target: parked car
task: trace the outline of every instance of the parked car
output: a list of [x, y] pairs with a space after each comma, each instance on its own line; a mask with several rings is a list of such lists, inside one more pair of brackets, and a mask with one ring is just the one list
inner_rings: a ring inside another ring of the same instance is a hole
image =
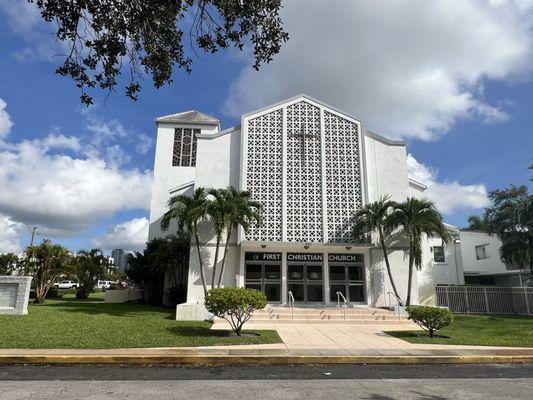
[[98, 280], [96, 286], [96, 288], [101, 289], [109, 289], [111, 285], [116, 285], [116, 283], [115, 281], [103, 280]]
[[64, 280], [57, 283], [54, 285], [59, 289], [65, 289], [78, 288], [79, 286], [79, 284], [77, 282], [69, 280]]

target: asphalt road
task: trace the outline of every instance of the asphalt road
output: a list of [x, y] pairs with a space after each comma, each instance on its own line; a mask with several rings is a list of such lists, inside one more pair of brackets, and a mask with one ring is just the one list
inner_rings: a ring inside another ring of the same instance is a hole
[[505, 365], [315, 365], [192, 367], [47, 366], [0, 366], [0, 399], [166, 399], [255, 399], [329, 399], [421, 399], [428, 400], [451, 399], [531, 399], [533, 395], [533, 365]]

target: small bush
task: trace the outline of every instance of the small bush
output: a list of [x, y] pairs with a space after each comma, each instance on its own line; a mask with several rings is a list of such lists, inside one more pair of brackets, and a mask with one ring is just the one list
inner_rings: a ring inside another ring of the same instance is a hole
[[46, 295], [46, 298], [49, 299], [58, 299], [62, 298], [64, 293], [59, 289], [55, 287], [51, 287], [48, 291]]
[[208, 311], [212, 313], [217, 317], [226, 319], [230, 324], [235, 333], [240, 336], [243, 325], [250, 319], [254, 310], [263, 309], [267, 303], [266, 295], [258, 290], [241, 288], [233, 288], [215, 288], [210, 290], [205, 300], [205, 305]]
[[453, 322], [453, 314], [446, 308], [423, 306], [407, 306], [406, 310], [409, 316], [408, 318], [418, 324], [422, 328], [428, 332], [430, 337], [433, 338], [435, 332], [449, 325]]

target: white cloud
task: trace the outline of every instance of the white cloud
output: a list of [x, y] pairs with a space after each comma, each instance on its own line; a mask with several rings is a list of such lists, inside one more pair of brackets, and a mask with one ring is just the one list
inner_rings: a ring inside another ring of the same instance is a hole
[[428, 189], [423, 193], [435, 203], [438, 209], [444, 214], [452, 214], [460, 210], [479, 209], [488, 206], [490, 202], [487, 196], [487, 190], [484, 184], [463, 185], [456, 181], [448, 182], [449, 181], [441, 182], [437, 181], [438, 175], [437, 170], [420, 163], [409, 153], [407, 160], [409, 177], [414, 179], [427, 185]]
[[24, 229], [24, 226], [22, 224], [15, 222], [9, 217], [4, 215], [0, 215], [0, 253], [8, 253], [6, 252], [21, 253], [22, 247], [20, 241], [20, 237], [21, 233]]
[[6, 110], [7, 105], [5, 101], [1, 98], [0, 99], [0, 139], [2, 139], [6, 137], [10, 132], [13, 125], [13, 123], [10, 116]]
[[[13, 123], [5, 110], [6, 104], [0, 97], [0, 251], [20, 251], [20, 236], [25, 230], [25, 224], [36, 225], [41, 233], [48, 236], [74, 236], [119, 211], [139, 209], [149, 210], [152, 182], [152, 170], [141, 171], [135, 168], [127, 169], [122, 166], [131, 159], [118, 144], [112, 144], [113, 140], [124, 139], [129, 133], [119, 121], [115, 120], [107, 124], [94, 115], [89, 118], [87, 130], [93, 135], [77, 137], [63, 135], [58, 127], [54, 127], [46, 137], [18, 142], [11, 142], [6, 139]], [[133, 220], [126, 227], [126, 234], [130, 232], [140, 221]], [[133, 235], [130, 242], [135, 243]]]
[[132, 144], [137, 152], [144, 155], [152, 148], [154, 141], [151, 137], [142, 133], [138, 133], [131, 129], [126, 128], [118, 119], [103, 119], [93, 111], [98, 107], [94, 106], [90, 108], [81, 111], [84, 121], [84, 127], [90, 133], [89, 142], [85, 149], [85, 154], [93, 156], [101, 156], [106, 157], [106, 160], [114, 165], [126, 164], [131, 158], [124, 153], [121, 147], [113, 143], [119, 141], [122, 143]]
[[[96, 154], [88, 155], [79, 155], [83, 147], [77, 138], [55, 132], [42, 139], [12, 143], [0, 143], [0, 214], [8, 216], [15, 222], [38, 225], [43, 233], [54, 235], [74, 235], [118, 211], [137, 209], [148, 209], [151, 194], [152, 172], [120, 168], [121, 162], [110, 162]], [[118, 146], [109, 147], [108, 159], [122, 159], [126, 157]], [[66, 150], [72, 152], [67, 155]]]
[[149, 150], [150, 151], [153, 146], [155, 142], [153, 138], [147, 135], [143, 134], [139, 134], [137, 138], [137, 140], [136, 151], [141, 154], [147, 154]]
[[6, 17], [7, 25], [12, 33], [20, 37], [26, 42], [27, 46], [23, 47], [12, 52], [11, 55], [20, 62], [31, 62], [39, 60], [52, 61], [57, 54], [66, 54], [68, 49], [65, 44], [57, 41], [52, 30], [53, 24], [47, 23], [43, 20], [36, 5], [27, 1], [0, 0], [0, 10]]
[[247, 65], [232, 84], [225, 105], [226, 113], [235, 116], [281, 99], [303, 93], [319, 98], [360, 118], [372, 129], [392, 137], [434, 139], [448, 130], [460, 119], [478, 118], [484, 121], [500, 121], [508, 117], [499, 104], [488, 104], [483, 97], [483, 84], [488, 80], [509, 80], [521, 77], [531, 70], [533, 37], [530, 32], [533, 25], [532, 2], [516, 1], [452, 0], [402, 0], [330, 1], [325, 4], [323, 0], [292, 0], [284, 3], [283, 19], [290, 38], [274, 61], [257, 72]]
[[127, 251], [140, 251], [144, 248], [148, 238], [148, 233], [149, 223], [148, 219], [143, 217], [144, 218], [135, 218], [129, 221], [124, 222], [114, 226], [110, 226], [107, 233], [92, 240], [93, 247], [109, 250], [116, 248], [121, 248]]

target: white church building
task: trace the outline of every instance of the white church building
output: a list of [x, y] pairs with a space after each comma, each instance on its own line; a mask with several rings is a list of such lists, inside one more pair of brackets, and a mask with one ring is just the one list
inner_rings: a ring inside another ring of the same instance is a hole
[[[149, 238], [162, 237], [176, 230], [174, 225], [166, 232], [161, 232], [160, 221], [167, 208], [167, 199], [177, 194], [191, 194], [196, 187], [221, 188], [231, 186], [251, 192], [253, 199], [262, 204], [262, 224], [253, 227], [247, 234], [240, 230], [230, 241], [223, 285], [255, 288], [266, 293], [269, 303], [286, 305], [290, 291], [297, 304], [326, 306], [337, 303], [337, 292], [341, 292], [351, 305], [390, 306], [390, 286], [381, 251], [375, 244], [375, 240], [355, 243], [350, 234], [353, 214], [365, 204], [387, 195], [400, 202], [410, 196], [423, 197], [426, 186], [408, 177], [406, 143], [389, 139], [365, 129], [361, 120], [306, 95], [300, 95], [241, 116], [241, 125], [222, 130], [219, 120], [197, 111], [188, 111], [157, 118], [157, 138]], [[457, 284], [462, 282], [455, 264], [440, 265], [441, 271], [434, 273], [433, 248], [441, 245], [440, 240], [431, 239], [424, 245], [428, 266], [416, 272], [413, 282], [413, 304], [422, 303], [434, 304], [437, 280], [444, 276], [450, 281], [452, 272], [458, 277]], [[396, 243], [390, 249], [390, 259], [396, 285], [404, 300], [407, 290], [408, 255], [406, 243]], [[189, 268], [187, 304], [192, 307], [202, 304], [203, 296], [197, 253], [192, 243]], [[214, 258], [215, 240], [206, 223], [201, 233], [203, 258], [207, 277]]]

